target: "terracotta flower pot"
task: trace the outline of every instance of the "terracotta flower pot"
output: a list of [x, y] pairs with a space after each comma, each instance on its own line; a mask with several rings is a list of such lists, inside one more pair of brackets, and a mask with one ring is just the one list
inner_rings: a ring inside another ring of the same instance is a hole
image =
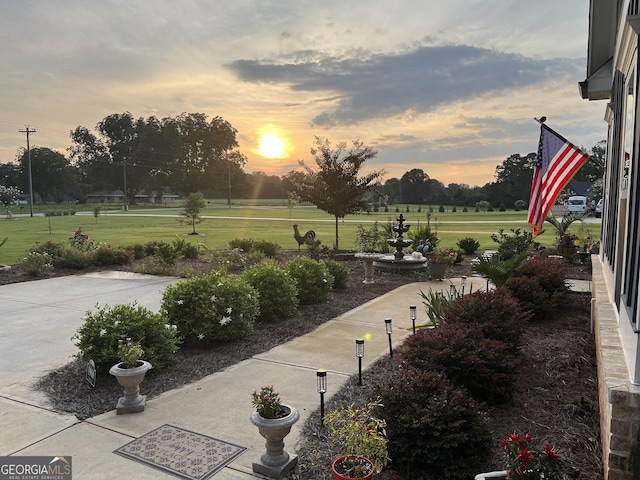
[[433, 279], [442, 279], [444, 278], [448, 268], [448, 265], [445, 263], [428, 263], [428, 269], [429, 273]]
[[574, 245], [558, 245], [557, 247], [559, 254], [567, 256], [573, 255], [576, 253], [577, 247]]
[[[332, 469], [334, 476], [334, 480], [361, 480], [359, 479], [371, 480], [373, 476], [373, 464], [368, 458], [356, 455], [350, 455], [346, 456], [342, 456], [336, 459], [332, 464]], [[359, 476], [348, 476], [350, 475], [354, 475], [354, 473], [347, 473], [349, 469], [343, 464], [348, 460], [356, 461], [365, 465], [366, 472]]]

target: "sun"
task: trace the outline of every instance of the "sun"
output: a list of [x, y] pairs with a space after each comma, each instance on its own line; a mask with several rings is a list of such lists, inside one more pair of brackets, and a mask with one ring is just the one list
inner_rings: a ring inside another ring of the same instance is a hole
[[277, 135], [273, 133], [264, 133], [261, 137], [259, 142], [260, 146], [257, 152], [264, 157], [271, 158], [280, 158], [284, 156], [286, 148], [285, 142]]

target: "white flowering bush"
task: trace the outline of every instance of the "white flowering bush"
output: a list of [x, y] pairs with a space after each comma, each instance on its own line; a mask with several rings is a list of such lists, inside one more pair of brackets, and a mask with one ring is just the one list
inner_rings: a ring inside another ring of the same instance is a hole
[[251, 333], [259, 313], [259, 293], [244, 279], [235, 275], [226, 275], [217, 271], [213, 271], [208, 274], [190, 277], [166, 288], [163, 294], [162, 311], [171, 322], [177, 326], [179, 334], [190, 344], [205, 345], [234, 341], [242, 338]]
[[85, 361], [93, 360], [98, 371], [107, 371], [111, 366], [120, 362], [118, 349], [119, 341], [130, 339], [140, 345], [144, 352], [144, 360], [150, 362], [156, 370], [160, 370], [171, 362], [180, 342], [176, 326], [170, 323], [160, 314], [155, 313], [135, 303], [129, 304], [117, 304], [113, 306], [106, 305], [102, 307], [96, 306], [96, 311], [87, 311], [83, 319], [84, 323], [77, 331], [73, 338], [81, 352], [76, 356]]
[[293, 316], [297, 312], [298, 302], [298, 291], [294, 279], [271, 259], [266, 259], [261, 262], [245, 270], [241, 276], [253, 287], [259, 292], [260, 314], [258, 320], [265, 322], [270, 322], [275, 321]]
[[328, 301], [332, 288], [334, 279], [326, 265], [310, 258], [300, 256], [291, 261], [286, 265], [285, 270], [294, 280], [298, 289], [298, 296], [300, 303], [304, 305], [322, 303]]
[[54, 268], [52, 261], [53, 261], [53, 257], [49, 254], [45, 252], [39, 252], [31, 251], [23, 259], [22, 264], [27, 274], [33, 277], [48, 277], [53, 272]]

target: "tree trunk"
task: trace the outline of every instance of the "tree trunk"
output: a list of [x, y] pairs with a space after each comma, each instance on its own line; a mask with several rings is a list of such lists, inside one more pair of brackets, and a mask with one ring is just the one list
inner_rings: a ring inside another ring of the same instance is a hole
[[339, 241], [338, 230], [338, 217], [336, 214], [335, 219], [335, 250], [338, 250], [339, 244], [338, 239]]

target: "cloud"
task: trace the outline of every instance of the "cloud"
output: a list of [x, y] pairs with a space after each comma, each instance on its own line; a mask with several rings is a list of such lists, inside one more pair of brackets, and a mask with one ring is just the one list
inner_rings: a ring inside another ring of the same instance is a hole
[[237, 60], [227, 65], [242, 81], [256, 83], [285, 84], [293, 91], [318, 92], [325, 96], [329, 91], [338, 95], [332, 107], [315, 116], [312, 121], [315, 126], [326, 127], [352, 124], [371, 119], [429, 112], [451, 102], [470, 99], [489, 93], [514, 88], [522, 89], [556, 76], [562, 76], [583, 66], [582, 60], [560, 59], [540, 59], [467, 45], [443, 45], [439, 46], [421, 46], [404, 52], [380, 54], [359, 50], [343, 56], [323, 55], [316, 51], [296, 52], [295, 59], [257, 60]]

